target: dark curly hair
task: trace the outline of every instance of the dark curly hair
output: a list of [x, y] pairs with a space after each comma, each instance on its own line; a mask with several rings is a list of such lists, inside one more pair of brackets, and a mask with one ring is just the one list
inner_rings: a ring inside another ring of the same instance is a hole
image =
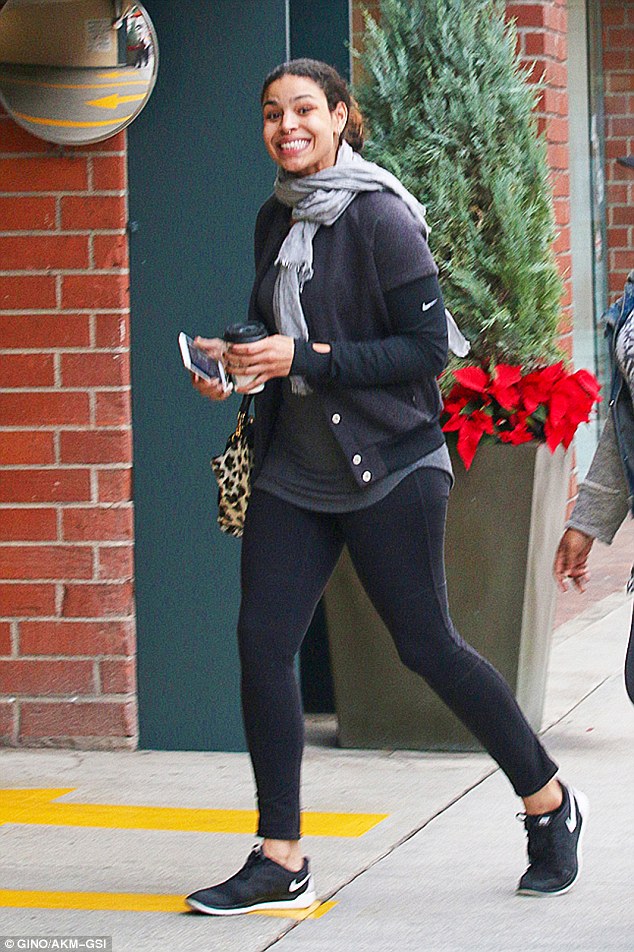
[[274, 68], [265, 78], [261, 94], [261, 103], [264, 102], [268, 89], [272, 83], [286, 75], [298, 76], [310, 79], [318, 85], [325, 94], [329, 109], [332, 113], [338, 103], [342, 102], [346, 105], [348, 114], [347, 121], [341, 135], [355, 151], [361, 152], [364, 141], [363, 119], [356, 102], [349, 90], [347, 83], [333, 67], [323, 62], [307, 58], [300, 58], [283, 63]]

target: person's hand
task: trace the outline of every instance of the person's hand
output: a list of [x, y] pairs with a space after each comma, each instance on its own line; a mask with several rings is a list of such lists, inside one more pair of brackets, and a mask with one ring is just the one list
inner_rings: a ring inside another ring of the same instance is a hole
[[554, 563], [554, 573], [559, 589], [563, 592], [567, 591], [568, 587], [567, 579], [571, 579], [573, 584], [580, 593], [584, 591], [589, 578], [587, 560], [595, 538], [571, 527], [564, 532], [559, 544]]
[[[194, 387], [202, 396], [215, 401], [220, 401], [225, 400], [229, 397], [233, 390], [233, 384], [229, 384], [228, 389], [224, 389], [220, 380], [216, 379], [208, 381], [200, 377], [196, 374], [192, 372], [192, 383]], [[212, 339], [208, 339], [196, 337], [194, 341], [195, 345], [210, 356], [215, 360], [224, 362], [224, 356], [225, 342], [221, 339], [216, 338]]]
[[294, 354], [294, 338], [282, 335], [273, 335], [252, 343], [226, 345], [223, 362], [228, 373], [246, 377], [256, 377], [247, 386], [236, 388], [237, 392], [247, 393], [274, 377], [285, 377], [289, 375]]

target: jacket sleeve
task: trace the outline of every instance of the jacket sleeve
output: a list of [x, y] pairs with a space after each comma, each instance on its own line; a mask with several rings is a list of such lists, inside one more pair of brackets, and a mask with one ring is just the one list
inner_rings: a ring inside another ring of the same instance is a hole
[[575, 528], [607, 544], [611, 543], [618, 529], [626, 517], [629, 510], [628, 499], [628, 488], [618, 447], [611, 413], [607, 419], [585, 481], [580, 485], [578, 498], [570, 518], [565, 526]]
[[387, 337], [361, 341], [323, 341], [330, 345], [330, 353], [322, 354], [315, 352], [311, 341], [295, 341], [295, 351], [291, 373], [304, 375], [309, 381], [318, 382], [332, 381], [348, 387], [366, 387], [404, 383], [437, 376], [444, 368], [447, 358], [447, 328], [442, 295], [436, 274], [429, 274], [384, 292], [389, 318], [395, 333]]

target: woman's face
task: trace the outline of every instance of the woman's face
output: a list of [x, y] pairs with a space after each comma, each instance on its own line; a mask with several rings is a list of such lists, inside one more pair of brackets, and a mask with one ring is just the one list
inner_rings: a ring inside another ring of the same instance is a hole
[[275, 163], [289, 173], [299, 176], [310, 175], [335, 164], [340, 133], [344, 127], [347, 117], [347, 108], [343, 102], [339, 102], [331, 113], [325, 94], [319, 85], [309, 78], [291, 75], [285, 75], [271, 84], [266, 91], [263, 106], [263, 136], [266, 149]]

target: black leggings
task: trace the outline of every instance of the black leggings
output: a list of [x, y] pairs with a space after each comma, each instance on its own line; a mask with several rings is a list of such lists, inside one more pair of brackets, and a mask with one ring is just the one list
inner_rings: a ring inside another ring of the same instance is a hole
[[419, 469], [401, 482], [387, 497], [371, 507], [338, 515], [304, 510], [261, 490], [253, 489], [242, 543], [242, 599], [238, 629], [242, 676], [242, 698], [245, 729], [256, 780], [260, 818], [258, 833], [264, 837], [287, 840], [299, 839], [299, 784], [304, 735], [303, 711], [295, 670], [295, 658], [315, 609], [345, 543], [363, 585], [392, 636], [403, 663], [423, 677], [501, 766], [519, 796], [529, 796], [543, 787], [558, 770], [522, 714], [508, 686], [498, 672], [459, 636], [449, 616], [444, 569], [444, 531], [450, 477], [438, 469]]

